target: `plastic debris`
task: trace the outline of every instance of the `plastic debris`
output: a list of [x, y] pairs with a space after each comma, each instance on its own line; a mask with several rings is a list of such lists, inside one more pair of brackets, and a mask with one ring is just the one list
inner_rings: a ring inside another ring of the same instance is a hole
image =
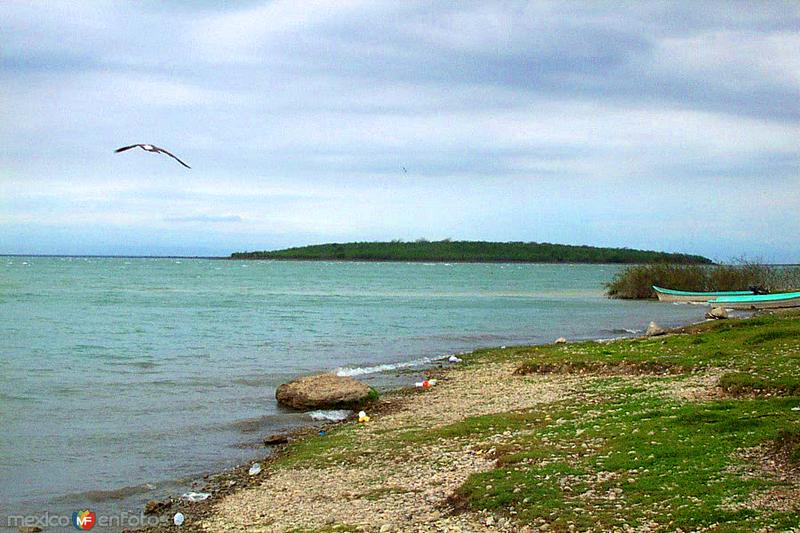
[[184, 493], [181, 497], [181, 499], [186, 501], [195, 502], [203, 501], [209, 498], [211, 495], [210, 493], [196, 492], [190, 492]]
[[560, 337], [553, 342], [556, 344], [566, 344], [567, 342], [566, 338], [564, 337]]
[[322, 437], [326, 436], [326, 431], [322, 430], [319, 431], [319, 436]]
[[366, 413], [365, 411], [360, 411], [358, 414], [358, 422], [360, 423], [364, 423], [369, 422], [370, 418]]
[[433, 379], [430, 380], [425, 380], [421, 382], [417, 382], [416, 381], [415, 386], [419, 388], [428, 389], [437, 384], [437, 380]]
[[184, 522], [185, 518], [183, 514], [181, 512], [177, 512], [174, 516], [173, 519], [173, 523], [177, 526], [181, 526]]
[[462, 361], [463, 360], [455, 355], [451, 355], [448, 359], [448, 362], [453, 363], [461, 363]]
[[794, 411], [800, 411], [800, 406], [796, 407], [792, 407], [791, 410]]
[[249, 475], [252, 476], [256, 475], [260, 473], [262, 469], [261, 465], [258, 463], [254, 463], [250, 468], [248, 472]]

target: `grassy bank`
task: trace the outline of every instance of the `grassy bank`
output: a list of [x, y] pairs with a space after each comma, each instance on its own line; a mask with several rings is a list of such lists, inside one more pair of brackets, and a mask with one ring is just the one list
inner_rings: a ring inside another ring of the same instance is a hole
[[479, 530], [522, 531], [628, 530], [787, 531], [800, 526], [800, 321], [796, 316], [767, 316], [747, 320], [723, 321], [686, 329], [686, 333], [657, 338], [483, 350], [465, 357], [465, 363], [440, 375], [440, 384], [428, 391], [406, 391], [388, 399], [369, 424], [343, 424], [325, 434], [291, 443], [273, 463], [260, 486], [238, 492], [216, 504], [213, 515], [198, 525], [206, 530], [333, 531], [471, 531]]
[[413, 242], [394, 241], [388, 242], [370, 242], [336, 243], [299, 247], [273, 251], [238, 252], [231, 255], [231, 259], [272, 259], [327, 260], [393, 261], [500, 262], [583, 263], [645, 263], [666, 262], [680, 264], [708, 264], [710, 260], [702, 256], [620, 248], [609, 248], [528, 242], [495, 242], [473, 241], [428, 241], [423, 239]]
[[746, 290], [751, 287], [758, 286], [773, 292], [778, 292], [792, 290], [800, 287], [800, 268], [775, 266], [744, 262], [736, 265], [716, 265], [712, 266], [669, 264], [638, 265], [629, 267], [618, 273], [606, 286], [607, 295], [617, 298], [630, 299], [656, 298], [652, 285], [674, 289], [689, 291], [723, 291]]

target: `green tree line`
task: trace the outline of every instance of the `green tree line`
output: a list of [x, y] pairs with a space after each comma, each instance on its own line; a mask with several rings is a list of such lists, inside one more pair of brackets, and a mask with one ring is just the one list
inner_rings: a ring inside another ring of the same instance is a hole
[[640, 263], [703, 264], [713, 263], [710, 259], [698, 255], [680, 254], [622, 248], [607, 248], [590, 246], [527, 242], [454, 241], [449, 240], [437, 241], [418, 240], [414, 242], [393, 241], [389, 242], [369, 242], [335, 243], [298, 247], [272, 251], [238, 252], [231, 254], [231, 259], [351, 260], [356, 261], [403, 261], [466, 262], [525, 262], [548, 263], [618, 263], [633, 264]]

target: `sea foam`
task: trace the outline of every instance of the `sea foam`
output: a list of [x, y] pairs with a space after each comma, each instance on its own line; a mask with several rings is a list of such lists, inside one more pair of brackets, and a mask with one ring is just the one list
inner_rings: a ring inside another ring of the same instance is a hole
[[433, 362], [445, 359], [449, 356], [440, 356], [442, 357], [430, 358], [426, 357], [410, 361], [363, 367], [343, 367], [336, 370], [335, 375], [342, 377], [350, 377], [378, 373], [430, 364]]

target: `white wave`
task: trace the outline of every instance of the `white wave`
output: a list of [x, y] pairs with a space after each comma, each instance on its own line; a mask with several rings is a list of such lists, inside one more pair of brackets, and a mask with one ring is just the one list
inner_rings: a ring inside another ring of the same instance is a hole
[[354, 412], [350, 410], [317, 410], [306, 413], [315, 421], [341, 421], [347, 419]]
[[399, 369], [426, 365], [439, 360], [445, 359], [449, 356], [440, 356], [442, 357], [431, 358], [425, 357], [420, 359], [404, 362], [378, 365], [366, 367], [360, 367], [350, 368], [346, 367], [340, 368], [335, 371], [335, 375], [342, 377], [349, 377], [390, 371]]

